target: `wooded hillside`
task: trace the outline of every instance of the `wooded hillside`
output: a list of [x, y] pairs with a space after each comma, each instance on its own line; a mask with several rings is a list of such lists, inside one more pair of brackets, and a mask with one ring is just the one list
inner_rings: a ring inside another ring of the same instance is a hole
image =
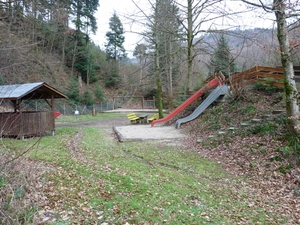
[[[115, 95], [124, 96], [141, 95], [146, 97], [155, 95], [156, 87], [152, 45], [145, 38], [145, 43], [137, 45], [134, 53], [135, 59], [124, 58], [118, 62], [117, 83], [113, 85], [110, 84], [113, 64], [108, 58], [104, 50], [94, 44], [86, 31], [98, 28], [93, 19], [90, 24], [85, 24], [71, 29], [70, 19], [75, 19], [74, 14], [80, 9], [79, 4], [74, 8], [72, 13], [66, 14], [65, 9], [70, 7], [65, 1], [58, 1], [54, 7], [42, 2], [37, 8], [33, 2], [18, 1], [14, 3], [1, 3], [0, 11], [1, 15], [0, 19], [0, 51], [1, 55], [0, 66], [0, 84], [21, 83], [43, 81], [55, 87], [69, 95], [73, 101], [88, 104], [99, 101], [104, 98], [109, 99]], [[239, 29], [223, 32], [229, 48], [228, 52], [235, 64], [234, 72], [246, 70], [256, 65], [269, 66], [280, 66], [280, 60], [276, 36], [273, 30], [256, 28], [249, 30], [243, 30]], [[167, 98], [177, 98], [179, 94], [184, 93], [186, 88], [187, 62], [185, 52], [179, 48], [184, 49], [185, 41], [171, 47], [176, 49], [176, 55], [169, 56], [161, 50], [162, 57], [160, 58], [162, 82], [162, 89]], [[197, 90], [205, 78], [211, 75], [210, 62], [220, 38], [220, 33], [209, 33], [195, 40], [195, 62], [192, 68], [192, 89]], [[294, 57], [295, 65], [299, 64], [299, 58], [296, 51]], [[94, 99], [93, 101], [83, 101], [84, 97]], [[88, 16], [80, 11], [83, 18]], [[96, 7], [98, 2], [90, 3]], [[82, 18], [76, 18], [79, 22]], [[161, 45], [161, 49], [166, 48]]]

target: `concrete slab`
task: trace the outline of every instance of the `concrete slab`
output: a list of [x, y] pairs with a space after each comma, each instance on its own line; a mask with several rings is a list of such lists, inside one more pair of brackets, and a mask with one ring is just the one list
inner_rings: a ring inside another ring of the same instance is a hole
[[158, 140], [162, 140], [179, 139], [184, 138], [187, 136], [179, 129], [175, 129], [175, 127], [173, 126], [161, 126], [151, 127], [151, 125], [147, 124], [148, 125], [144, 125], [136, 124], [138, 125], [122, 126], [117, 126], [113, 127], [113, 129], [117, 135], [120, 142], [131, 141], [137, 141]]

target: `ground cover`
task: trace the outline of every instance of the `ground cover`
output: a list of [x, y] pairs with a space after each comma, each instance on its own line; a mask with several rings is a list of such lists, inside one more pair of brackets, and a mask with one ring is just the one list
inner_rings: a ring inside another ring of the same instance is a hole
[[[199, 120], [190, 123], [183, 126], [189, 134], [185, 144], [187, 150], [193, 149], [199, 153], [202, 157], [219, 162], [230, 174], [246, 178], [239, 184], [238, 188], [243, 189], [247, 189], [251, 194], [247, 196], [250, 205], [260, 205], [263, 210], [271, 212], [278, 215], [285, 215], [289, 220], [284, 223], [277, 221], [269, 222], [266, 224], [300, 224], [299, 205], [299, 179], [300, 175], [299, 164], [299, 156], [300, 150], [299, 141], [299, 137], [292, 137], [287, 135], [284, 99], [282, 92], [277, 90], [275, 91], [258, 90], [252, 89], [244, 93], [240, 99], [227, 99], [227, 101], [221, 104], [217, 104], [206, 110]], [[257, 199], [253, 201], [252, 195]]]
[[[266, 112], [279, 107], [280, 101], [269, 104], [268, 96], [258, 95], [247, 99], [247, 104], [243, 101], [233, 101], [212, 106], [197, 120], [182, 126], [189, 136], [185, 141], [184, 146], [171, 146], [158, 142], [118, 143], [112, 131], [112, 125], [128, 124], [126, 115], [116, 114], [100, 114], [91, 119], [87, 118], [61, 117], [54, 137], [37, 138], [20, 141], [2, 139], [1, 152], [7, 161], [25, 150], [30, 149], [28, 153], [11, 165], [2, 168], [12, 171], [16, 174], [14, 183], [1, 173], [0, 183], [2, 200], [1, 219], [16, 224], [46, 223], [51, 224], [295, 224], [299, 223], [298, 169], [297, 165], [283, 155], [287, 141], [279, 138], [284, 134], [283, 116], [274, 116], [263, 122], [255, 123], [242, 130], [240, 123], [249, 121], [253, 117], [264, 116]], [[239, 128], [219, 136], [218, 132], [232, 126]], [[17, 202], [26, 201], [17, 208]], [[19, 179], [27, 180], [20, 183]]]

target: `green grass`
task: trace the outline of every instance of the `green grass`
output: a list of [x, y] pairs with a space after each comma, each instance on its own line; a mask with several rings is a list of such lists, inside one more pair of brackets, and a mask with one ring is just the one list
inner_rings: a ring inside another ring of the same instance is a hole
[[[110, 224], [159, 224], [237, 224], [243, 219], [249, 221], [249, 224], [271, 224], [271, 221], [284, 222], [284, 218], [266, 211], [259, 207], [248, 207], [249, 199], [247, 190], [240, 187], [240, 178], [234, 178], [225, 173], [217, 163], [202, 159], [198, 154], [192, 151], [183, 151], [177, 148], [150, 142], [124, 143], [118, 143], [100, 128], [88, 127], [77, 128], [59, 127], [54, 137], [49, 136], [41, 139], [28, 156], [34, 160], [46, 162], [54, 166], [55, 170], [49, 172], [44, 178], [46, 195], [49, 200], [48, 206], [58, 214], [58, 221], [51, 224], [100, 224], [106, 222]], [[75, 140], [76, 154], [69, 149], [71, 139], [78, 134], [79, 138]], [[38, 139], [30, 139], [25, 142], [29, 146], [35, 144]], [[10, 141], [10, 145], [20, 146], [21, 141]], [[106, 115], [102, 114], [101, 120], [115, 115]]]
[[94, 121], [106, 119], [110, 119], [111, 118], [123, 116], [126, 117], [126, 114], [124, 113], [98, 113], [94, 116], [90, 115], [80, 115], [77, 117], [74, 115], [62, 115], [55, 119], [57, 123], [58, 122], [79, 122], [90, 121]]

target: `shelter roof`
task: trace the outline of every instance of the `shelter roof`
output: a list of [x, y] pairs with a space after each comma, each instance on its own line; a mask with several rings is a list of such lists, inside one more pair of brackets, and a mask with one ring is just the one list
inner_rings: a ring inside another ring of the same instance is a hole
[[67, 98], [67, 96], [62, 93], [44, 82], [35, 82], [37, 83], [18, 84], [8, 85], [4, 85], [0, 86], [0, 99], [5, 100], [19, 100], [19, 99], [23, 100], [44, 99], [51, 99], [52, 97], [57, 98]]

